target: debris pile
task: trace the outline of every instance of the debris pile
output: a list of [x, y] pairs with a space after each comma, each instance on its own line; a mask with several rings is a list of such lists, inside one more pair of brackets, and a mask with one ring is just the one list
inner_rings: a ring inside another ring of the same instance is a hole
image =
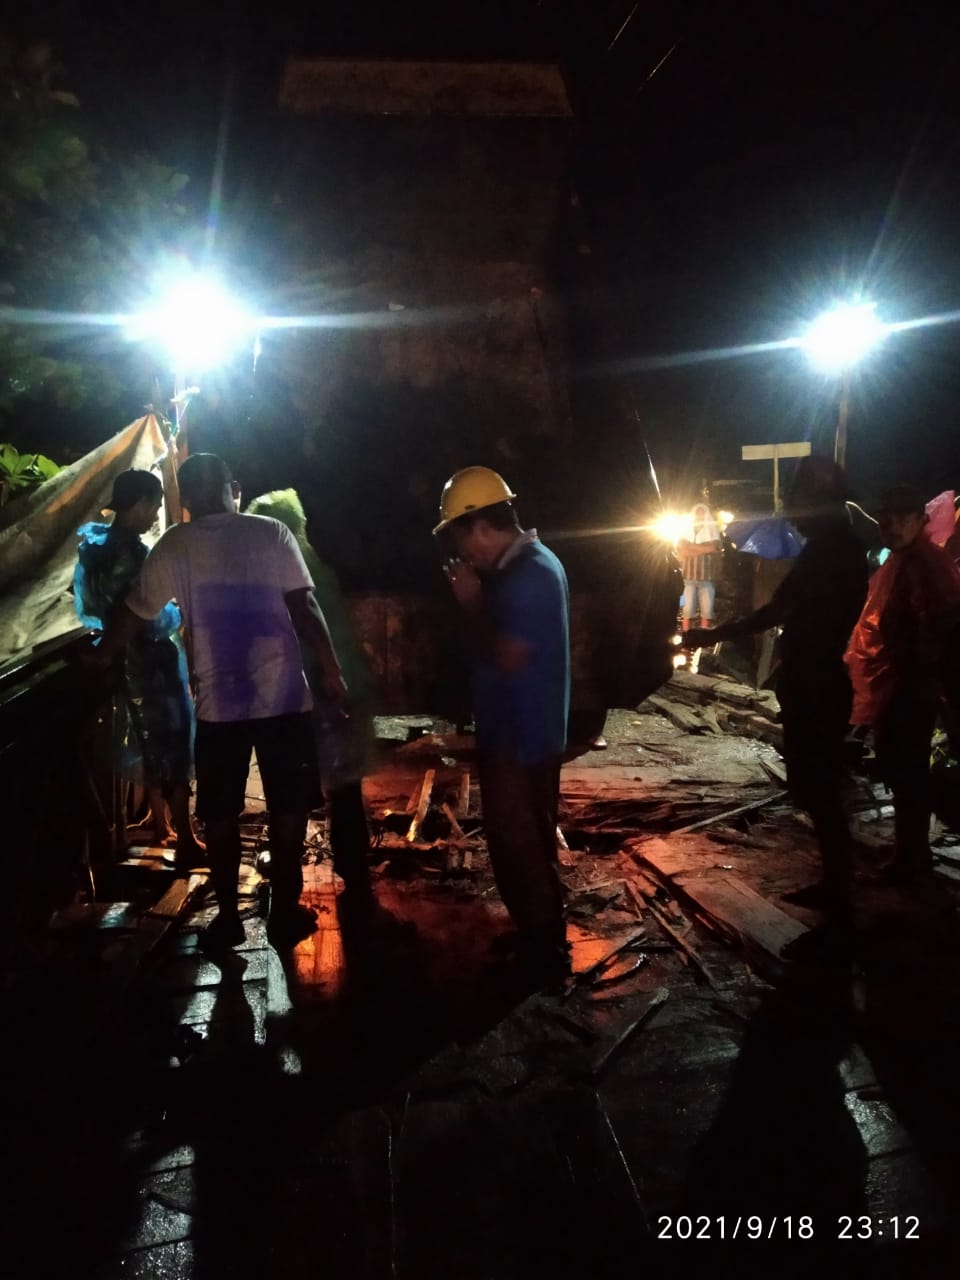
[[782, 730], [779, 724], [779, 709], [775, 695], [770, 691], [751, 688], [723, 675], [704, 675], [691, 673], [681, 668], [675, 672], [670, 684], [659, 693], [650, 696], [644, 705], [657, 711], [687, 733], [731, 733], [753, 738], [780, 749], [782, 745]]

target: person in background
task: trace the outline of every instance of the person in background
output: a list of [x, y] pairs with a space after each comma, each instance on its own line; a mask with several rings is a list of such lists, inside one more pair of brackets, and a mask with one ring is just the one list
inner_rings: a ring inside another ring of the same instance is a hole
[[930, 743], [944, 691], [943, 676], [944, 655], [960, 628], [960, 574], [948, 551], [933, 544], [926, 530], [928, 519], [922, 494], [909, 486], [897, 486], [883, 494], [878, 512], [879, 529], [890, 555], [871, 580], [868, 597], [845, 654], [854, 692], [852, 723], [873, 728], [879, 774], [894, 796], [895, 855], [885, 873], [890, 882], [908, 881], [933, 870], [928, 838], [931, 812]]
[[466, 621], [473, 650], [472, 693], [484, 827], [497, 887], [518, 931], [518, 957], [525, 974], [536, 982], [554, 983], [569, 972], [561, 883], [557, 863], [557, 823], [561, 758], [565, 748], [570, 689], [569, 606], [566, 575], [560, 560], [539, 541], [535, 530], [522, 530], [512, 503], [515, 497], [501, 476], [486, 467], [469, 467], [456, 473], [444, 486], [435, 534], [442, 536], [449, 554], [446, 575]]
[[328, 830], [335, 872], [344, 880], [346, 904], [363, 908], [373, 904], [368, 862], [370, 841], [361, 783], [372, 757], [373, 743], [374, 690], [367, 662], [351, 623], [335, 573], [321, 559], [308, 540], [305, 512], [296, 489], [290, 488], [265, 494], [250, 501], [246, 513], [277, 519], [292, 532], [314, 584], [315, 595], [327, 625], [348, 689], [347, 714], [331, 703], [324, 690], [322, 674], [308, 646], [301, 645], [305, 671], [314, 699], [313, 719], [324, 794], [327, 806]]
[[696, 503], [689, 514], [686, 528], [678, 543], [678, 550], [684, 582], [684, 599], [682, 615], [682, 629], [685, 633], [692, 628], [694, 620], [698, 615], [702, 629], [713, 628], [715, 616], [715, 582], [720, 550], [720, 531], [706, 503]]
[[784, 895], [784, 900], [803, 907], [825, 909], [841, 920], [849, 912], [851, 881], [850, 834], [842, 796], [845, 776], [844, 746], [853, 695], [843, 655], [867, 593], [866, 555], [853, 531], [845, 504], [846, 490], [842, 469], [830, 459], [813, 456], [800, 460], [787, 502], [787, 512], [806, 542], [788, 574], [775, 591], [771, 602], [746, 618], [706, 630], [688, 630], [683, 644], [692, 648], [780, 626], [781, 663], [776, 690], [780, 705], [788, 786], [795, 804], [810, 814], [818, 842], [823, 868], [821, 881]]
[[238, 514], [229, 469], [216, 454], [192, 454], [179, 469], [179, 489], [191, 521], [168, 529], [147, 558], [135, 586], [108, 627], [92, 665], [103, 665], [175, 597], [189, 634], [191, 669], [197, 704], [196, 750], [197, 812], [206, 825], [209, 862], [219, 913], [203, 933], [203, 946], [215, 950], [241, 945], [246, 938], [238, 910], [238, 880], [241, 857], [239, 818], [243, 810], [252, 749], [256, 751], [268, 809], [271, 858], [271, 903], [267, 937], [278, 947], [290, 946], [314, 930], [316, 913], [299, 903], [303, 883], [301, 866], [308, 813], [316, 792], [316, 757], [310, 717], [311, 698], [301, 663], [300, 640], [311, 648], [321, 673], [324, 692], [337, 706], [345, 700], [346, 688], [324, 619], [313, 593], [313, 584], [293, 535], [276, 519]]
[[[180, 637], [181, 615], [175, 604], [169, 602], [157, 616], [132, 637], [122, 653], [119, 713], [122, 722], [120, 772], [143, 781], [156, 845], [166, 847], [175, 833], [175, 868], [181, 872], [204, 862], [205, 849], [193, 833], [189, 807], [193, 728], [193, 710], [184, 651]], [[128, 470], [117, 475], [107, 508], [115, 513], [112, 523], [87, 523], [79, 529], [78, 561], [74, 576], [74, 604], [81, 623], [103, 633], [137, 577], [149, 552], [141, 537], [155, 524], [164, 493], [160, 479], [148, 470]]]

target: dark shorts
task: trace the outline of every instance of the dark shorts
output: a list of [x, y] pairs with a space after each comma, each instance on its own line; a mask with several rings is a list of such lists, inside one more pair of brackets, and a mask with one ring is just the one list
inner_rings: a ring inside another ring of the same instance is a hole
[[319, 786], [316, 753], [310, 713], [303, 712], [262, 719], [233, 722], [197, 722], [195, 745], [195, 767], [197, 787], [196, 814], [202, 821], [237, 817], [246, 808], [246, 788], [252, 749], [256, 752], [268, 812], [272, 815], [305, 813], [316, 801]]

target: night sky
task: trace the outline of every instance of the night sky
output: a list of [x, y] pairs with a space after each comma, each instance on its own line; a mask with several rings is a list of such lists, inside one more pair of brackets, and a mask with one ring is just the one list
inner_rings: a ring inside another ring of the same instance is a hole
[[[126, 141], [147, 147], [191, 174], [195, 193], [210, 186], [218, 137], [226, 137], [227, 215], [242, 221], [265, 125], [274, 112], [282, 62], [289, 53], [557, 59], [568, 77], [582, 142], [581, 183], [599, 247], [611, 268], [622, 355], [630, 362], [633, 393], [654, 458], [668, 482], [736, 474], [741, 443], [808, 438], [824, 446], [835, 415], [836, 387], [810, 371], [800, 354], [787, 352], [658, 368], [652, 358], [788, 337], [835, 297], [857, 292], [876, 300], [885, 320], [912, 318], [960, 309], [960, 239], [957, 216], [960, 68], [957, 38], [937, 5], [912, 13], [903, 3], [732, 3], [524, 0], [475, 4], [363, 3], [216, 5], [169, 0], [157, 6], [60, 0], [14, 17], [21, 34], [51, 39], [90, 115]], [[948, 324], [892, 336], [856, 378], [849, 458], [852, 484], [867, 499], [887, 482], [910, 479], [933, 491], [960, 483], [960, 325]]]

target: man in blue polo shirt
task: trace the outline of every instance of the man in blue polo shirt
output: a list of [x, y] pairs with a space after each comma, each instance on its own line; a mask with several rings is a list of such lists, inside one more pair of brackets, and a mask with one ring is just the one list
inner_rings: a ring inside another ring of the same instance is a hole
[[539, 541], [535, 530], [523, 531], [511, 502], [516, 497], [499, 474], [484, 467], [469, 467], [452, 476], [441, 495], [441, 519], [433, 533], [444, 536], [453, 554], [445, 569], [455, 596], [468, 620], [474, 655], [472, 694], [485, 831], [497, 887], [518, 931], [518, 956], [530, 975], [550, 982], [569, 971], [563, 912], [563, 893], [557, 866], [556, 832], [561, 758], [565, 748], [570, 689], [567, 579], [561, 562]]

